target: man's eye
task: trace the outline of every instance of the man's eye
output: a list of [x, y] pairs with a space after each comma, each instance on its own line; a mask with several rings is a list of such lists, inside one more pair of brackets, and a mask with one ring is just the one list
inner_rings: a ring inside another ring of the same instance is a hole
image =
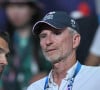
[[39, 35], [40, 40], [41, 39], [46, 37], [46, 35], [44, 34], [40, 34], [42, 35]]
[[56, 35], [60, 35], [61, 33], [62, 32], [57, 32], [57, 31], [53, 33]]

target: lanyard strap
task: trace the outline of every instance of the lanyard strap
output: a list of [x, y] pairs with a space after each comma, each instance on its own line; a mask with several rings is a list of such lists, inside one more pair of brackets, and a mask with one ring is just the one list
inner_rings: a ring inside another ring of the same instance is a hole
[[73, 76], [69, 81], [69, 83], [67, 87], [67, 90], [72, 90], [72, 86], [73, 86], [74, 79], [80, 70], [82, 65], [78, 62], [78, 63]]
[[81, 65], [79, 61], [78, 63], [74, 73], [73, 77], [74, 79], [80, 70], [82, 65]]
[[[74, 79], [80, 70], [82, 65], [78, 62], [77, 66], [74, 73], [73, 77], [71, 78], [67, 87], [67, 90], [72, 90], [72, 86], [74, 81]], [[44, 89], [45, 90], [48, 88], [48, 80], [49, 80], [47, 75], [45, 82]]]
[[48, 80], [49, 80], [47, 75], [45, 82], [44, 89], [45, 90], [48, 88]]

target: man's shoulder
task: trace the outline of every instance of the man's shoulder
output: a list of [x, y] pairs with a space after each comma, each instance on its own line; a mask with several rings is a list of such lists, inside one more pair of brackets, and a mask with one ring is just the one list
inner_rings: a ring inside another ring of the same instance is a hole
[[80, 87], [82, 88], [78, 90], [88, 90], [86, 89], [91, 90], [100, 90], [100, 84], [99, 86], [100, 78], [100, 66], [90, 66], [82, 65], [81, 69], [77, 75], [76, 75], [73, 86], [73, 90], [75, 89], [76, 90], [76, 88], [80, 88]]
[[27, 89], [28, 90], [37, 90], [35, 89], [39, 90], [41, 89], [42, 90], [43, 90], [42, 87], [43, 89], [46, 77], [43, 78], [35, 82], [30, 85], [29, 86]]
[[100, 66], [90, 66], [82, 65], [81, 69], [78, 74], [77, 73], [75, 80], [76, 78], [76, 81], [88, 82], [86, 81], [90, 80], [92, 82], [96, 82], [100, 81]]
[[90, 66], [82, 65], [82, 69], [79, 71], [84, 74], [86, 73], [87, 74], [94, 74], [92, 73], [100, 75], [100, 66]]
[[82, 65], [83, 70], [84, 69], [91, 70], [100, 70], [100, 66], [92, 66]]

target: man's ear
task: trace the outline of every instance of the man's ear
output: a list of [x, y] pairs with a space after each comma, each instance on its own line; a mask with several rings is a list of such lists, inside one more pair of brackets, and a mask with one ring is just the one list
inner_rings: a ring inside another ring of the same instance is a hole
[[73, 37], [73, 48], [77, 48], [79, 46], [81, 38], [80, 34], [74, 34]]

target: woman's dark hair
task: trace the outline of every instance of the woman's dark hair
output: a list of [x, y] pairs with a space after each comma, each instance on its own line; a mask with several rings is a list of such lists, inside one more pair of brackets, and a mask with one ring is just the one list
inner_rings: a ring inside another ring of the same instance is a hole
[[0, 37], [3, 38], [9, 45], [10, 39], [9, 38], [9, 34], [6, 32], [0, 32]]

